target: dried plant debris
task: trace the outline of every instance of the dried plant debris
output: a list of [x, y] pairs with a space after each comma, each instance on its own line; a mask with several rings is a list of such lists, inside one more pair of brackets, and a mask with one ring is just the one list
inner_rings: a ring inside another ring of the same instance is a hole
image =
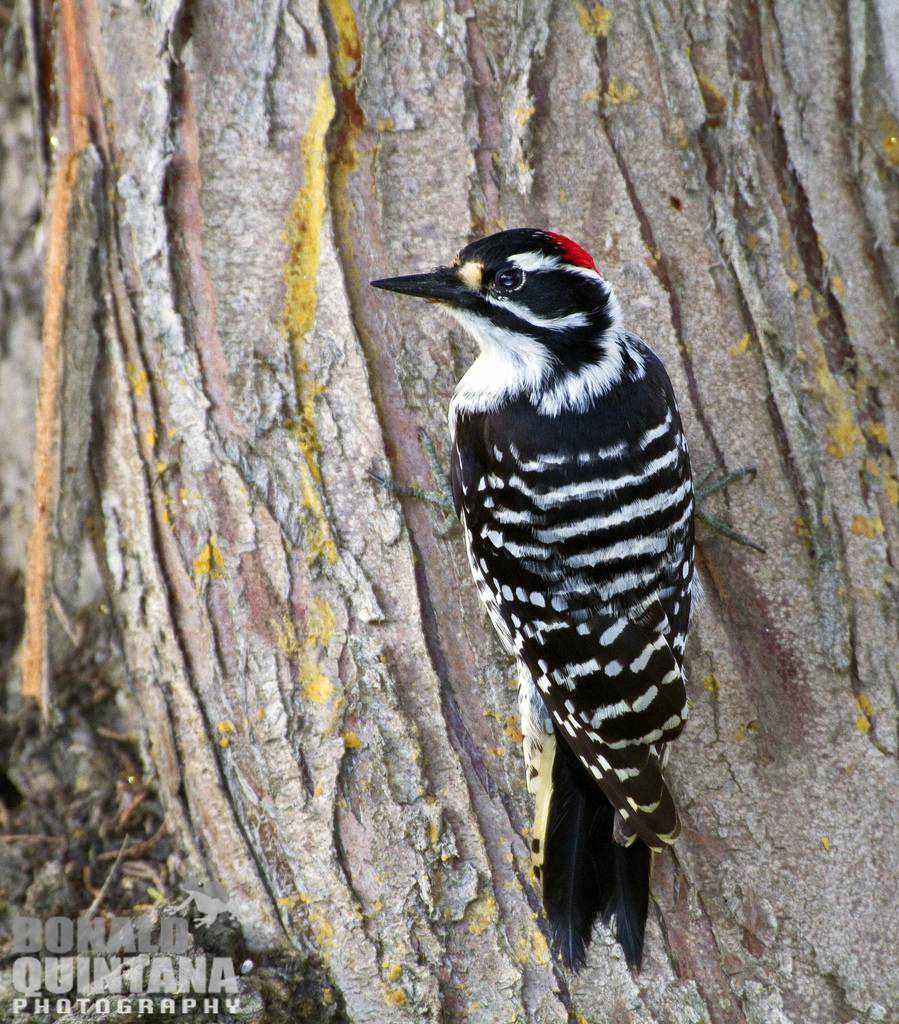
[[[50, 726], [44, 731], [29, 705], [0, 716], [0, 887], [0, 926], [14, 908], [39, 916], [54, 913], [82, 913], [93, 904], [126, 837], [129, 845], [97, 911], [128, 914], [147, 907], [171, 894], [180, 869], [180, 856], [165, 831], [163, 810], [151, 779], [144, 771], [130, 698], [124, 689], [121, 661], [101, 612], [54, 683], [54, 709]], [[4, 885], [11, 864], [17, 864], [26, 863], [24, 900], [18, 908]]]
[[[241, 929], [224, 896], [217, 901], [215, 883], [189, 871], [183, 854], [166, 830], [164, 811], [141, 749], [138, 711], [126, 679], [109, 619], [101, 605], [81, 621], [82, 643], [53, 681], [54, 705], [50, 727], [42, 730], [36, 709], [18, 704], [14, 655], [22, 627], [21, 616], [14, 614], [15, 603], [0, 603], [0, 692], [7, 692], [6, 711], [0, 715], [0, 1019], [7, 1020], [16, 994], [12, 982], [13, 917], [101, 919], [109, 935], [115, 919], [132, 921], [158, 944], [161, 923], [176, 916], [186, 921], [186, 957], [226, 958], [234, 967], [240, 1011], [232, 1015], [222, 1009], [211, 1019], [199, 998], [196, 1012], [179, 1013], [174, 1019], [271, 1024], [299, 1019], [328, 1022], [344, 1020], [340, 1002], [320, 964], [290, 950], [276, 950], [262, 957], [248, 952]], [[101, 1001], [64, 1016], [17, 1012], [16, 1022], [63, 1020], [71, 1023], [114, 1019], [118, 1024], [172, 1020], [171, 1012], [107, 1013]]]

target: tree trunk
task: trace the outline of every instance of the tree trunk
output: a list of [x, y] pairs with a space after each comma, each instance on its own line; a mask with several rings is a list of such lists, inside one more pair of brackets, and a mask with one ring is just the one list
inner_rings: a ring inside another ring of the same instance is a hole
[[[172, 831], [228, 891], [252, 947], [296, 949], [328, 984], [317, 1013], [351, 1021], [878, 1022], [896, 1002], [895, 836], [889, 828], [895, 772], [897, 485], [897, 215], [897, 12], [891, 0], [734, 0], [730, 3], [470, 0], [261, 0], [255, 5], [197, 0], [61, 0], [25, 10], [39, 130], [47, 166], [45, 311], [22, 687], [49, 707], [48, 677], [84, 574], [82, 536], [93, 538]], [[442, 263], [471, 237], [516, 224], [551, 227], [582, 241], [616, 289], [628, 322], [665, 360], [680, 400], [697, 476], [754, 463], [759, 477], [713, 499], [709, 509], [768, 546], [765, 557], [699, 527], [700, 566], [708, 597], [688, 646], [692, 715], [669, 766], [686, 828], [675, 849], [655, 863], [645, 970], [634, 980], [605, 933], [597, 934], [585, 972], [572, 979], [549, 956], [524, 833], [532, 815], [520, 758], [513, 673], [479, 607], [461, 542], [434, 507], [379, 485], [440, 487], [427, 438], [447, 466], [446, 405], [473, 353], [472, 344], [440, 317], [369, 289], [368, 279]]]

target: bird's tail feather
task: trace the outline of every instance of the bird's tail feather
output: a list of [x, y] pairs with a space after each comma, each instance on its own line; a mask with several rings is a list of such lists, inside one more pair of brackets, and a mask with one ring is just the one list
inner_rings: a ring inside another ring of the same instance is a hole
[[588, 776], [561, 736], [557, 736], [552, 746], [551, 764], [541, 764], [540, 790], [548, 794], [545, 811], [535, 820], [534, 849], [540, 853], [544, 902], [555, 950], [570, 969], [579, 970], [585, 963], [586, 951], [597, 916], [607, 925], [614, 919], [615, 934], [630, 967], [640, 970], [648, 904], [651, 852], [639, 838], [626, 848], [613, 840], [614, 808], [592, 778]]

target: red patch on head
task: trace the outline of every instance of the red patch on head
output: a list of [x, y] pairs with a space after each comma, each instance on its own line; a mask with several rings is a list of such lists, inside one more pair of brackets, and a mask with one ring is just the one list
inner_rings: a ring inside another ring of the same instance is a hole
[[596, 267], [593, 258], [585, 249], [568, 237], [548, 231], [544, 233], [556, 242], [562, 250], [563, 258], [571, 264], [595, 271]]

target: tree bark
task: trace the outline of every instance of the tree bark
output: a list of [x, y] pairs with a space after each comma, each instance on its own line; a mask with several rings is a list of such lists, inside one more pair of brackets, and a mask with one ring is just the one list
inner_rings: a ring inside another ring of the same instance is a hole
[[[294, 948], [328, 981], [332, 1012], [349, 1021], [875, 1022], [897, 1004], [895, 887], [896, 621], [899, 410], [896, 299], [899, 286], [896, 13], [892, 0], [615, 1], [261, 0], [256, 5], [195, 0], [61, 0], [25, 8], [38, 128], [47, 165], [45, 309], [23, 687], [49, 705], [48, 674], [83, 577], [81, 538], [93, 537], [172, 831], [227, 890], [255, 949]], [[605, 933], [598, 933], [585, 972], [573, 979], [549, 958], [524, 835], [531, 813], [518, 742], [513, 673], [479, 607], [459, 535], [445, 534], [442, 512], [377, 484], [439, 486], [423, 432], [447, 465], [446, 408], [454, 383], [473, 356], [472, 344], [443, 319], [370, 290], [368, 279], [445, 262], [470, 237], [515, 224], [552, 227], [582, 241], [616, 289], [628, 322], [665, 360], [681, 403], [697, 476], [754, 463], [759, 478], [715, 498], [710, 509], [768, 546], [763, 557], [700, 527], [700, 566], [708, 597], [688, 646], [692, 715], [669, 766], [686, 827], [672, 854], [656, 859], [645, 968], [635, 980]]]

